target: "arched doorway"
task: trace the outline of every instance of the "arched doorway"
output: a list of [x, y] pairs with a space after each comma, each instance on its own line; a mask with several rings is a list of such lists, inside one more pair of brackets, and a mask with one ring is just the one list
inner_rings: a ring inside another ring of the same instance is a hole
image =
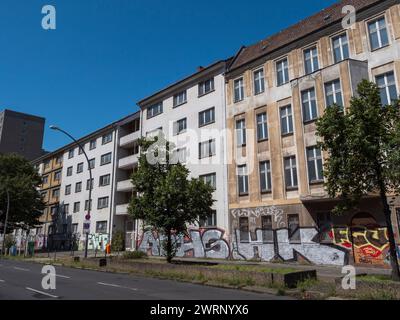
[[374, 217], [368, 213], [363, 212], [355, 214], [351, 220], [350, 227], [351, 241], [352, 243], [354, 260], [355, 264], [370, 265], [377, 265], [381, 266], [385, 265], [385, 261], [389, 247], [387, 232], [387, 228], [379, 225]]

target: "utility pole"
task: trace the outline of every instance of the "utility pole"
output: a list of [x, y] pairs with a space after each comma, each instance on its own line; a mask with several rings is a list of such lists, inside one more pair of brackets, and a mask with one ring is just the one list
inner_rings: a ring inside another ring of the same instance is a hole
[[5, 240], [7, 227], [8, 221], [9, 210], [10, 204], [10, 196], [9, 191], [10, 190], [6, 189], [7, 199], [7, 204], [5, 220], [3, 232], [2, 252], [2, 255], [5, 255]]

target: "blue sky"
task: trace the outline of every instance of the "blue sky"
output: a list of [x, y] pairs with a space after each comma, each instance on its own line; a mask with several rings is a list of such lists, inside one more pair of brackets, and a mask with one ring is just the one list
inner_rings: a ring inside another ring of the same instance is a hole
[[[332, 4], [335, 0], [283, 1], [249, 0], [245, 1], [225, 0], [205, 0], [201, 1], [185, 0], [42, 0], [0, 0], [0, 109], [7, 108], [46, 117], [46, 127], [44, 149], [51, 151], [70, 141], [47, 128], [51, 124], [57, 124], [78, 138], [137, 110], [136, 102], [161, 88], [194, 72], [197, 66], [206, 65], [233, 55], [241, 46], [254, 43]], [[55, 5], [57, 12], [57, 29], [48, 31], [41, 28], [42, 16], [41, 9], [46, 4]]]

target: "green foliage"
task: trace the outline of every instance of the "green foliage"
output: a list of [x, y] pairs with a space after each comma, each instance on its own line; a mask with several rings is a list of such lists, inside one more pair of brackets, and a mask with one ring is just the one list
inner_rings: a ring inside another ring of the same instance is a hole
[[113, 235], [111, 244], [111, 248], [112, 252], [119, 252], [124, 250], [125, 237], [123, 232], [121, 231], [116, 231]]
[[329, 157], [325, 162], [326, 189], [332, 198], [338, 197], [343, 201], [335, 208], [335, 212], [340, 214], [347, 210], [354, 208], [362, 197], [370, 193], [379, 192], [383, 181], [384, 191], [391, 190], [400, 192], [400, 110], [398, 102], [388, 106], [381, 106], [379, 90], [375, 84], [364, 79], [358, 86], [358, 95], [352, 98], [350, 108], [344, 112], [340, 106], [333, 106], [326, 109], [324, 116], [317, 121], [317, 131], [319, 136], [323, 138], [320, 144], [323, 150], [328, 152]]
[[5, 247], [8, 251], [12, 246], [16, 245], [16, 241], [13, 235], [9, 234], [7, 236], [6, 234], [5, 241]]
[[0, 213], [0, 221], [4, 221], [7, 204], [7, 194], [6, 190], [8, 190], [10, 195], [9, 225], [8, 232], [20, 227], [27, 229], [39, 225], [39, 217], [41, 216], [44, 205], [38, 189], [41, 183], [41, 178], [33, 166], [26, 160], [20, 156], [16, 155], [0, 155]]
[[143, 220], [146, 225], [157, 231], [166, 238], [165, 250], [168, 262], [170, 262], [174, 256], [173, 240], [175, 235], [185, 234], [187, 231], [187, 225], [196, 223], [200, 219], [204, 219], [212, 213], [212, 206], [214, 202], [212, 195], [214, 191], [212, 187], [199, 179], [188, 179], [189, 173], [188, 169], [182, 164], [174, 162], [171, 156], [174, 148], [173, 144], [165, 140], [163, 136], [159, 136], [158, 138], [151, 140], [142, 139], [140, 142], [141, 152], [138, 169], [132, 176], [132, 182], [136, 190], [138, 195], [132, 198], [129, 208], [130, 215], [134, 219], [138, 219]]
[[124, 252], [123, 257], [123, 258], [128, 260], [135, 259], [142, 259], [147, 258], [147, 254], [145, 252], [139, 251], [130, 251], [132, 252], [126, 251], [128, 252]]

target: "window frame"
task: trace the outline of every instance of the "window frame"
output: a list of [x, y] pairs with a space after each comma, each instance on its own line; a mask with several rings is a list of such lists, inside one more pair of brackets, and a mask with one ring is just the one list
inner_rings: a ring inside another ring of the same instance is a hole
[[[264, 67], [260, 67], [252, 71], [253, 77], [253, 85], [254, 95], [258, 95], [264, 93], [265, 91], [265, 74]], [[262, 72], [262, 77], [258, 79], [256, 79], [256, 74], [260, 72]], [[257, 92], [256, 89], [257, 88], [256, 83], [258, 81], [261, 90]]]
[[[290, 81], [289, 58], [286, 56], [275, 61], [275, 65], [276, 81], [276, 86], [279, 87], [289, 83]], [[287, 67], [286, 69], [284, 68], [282, 69], [284, 81], [285, 82], [279, 83], [279, 71], [278, 66], [285, 61], [286, 61]], [[288, 70], [287, 71], [287, 78], [286, 80], [286, 75], [285, 70]]]
[[[244, 90], [244, 77], [242, 76], [233, 80], [233, 99], [234, 103], [238, 103], [244, 100], [245, 93]], [[236, 97], [236, 89], [238, 89], [239, 89], [240, 96], [237, 100]], [[236, 88], [236, 84], [237, 82], [239, 83], [240, 81], [241, 85], [241, 86], [237, 88]]]

